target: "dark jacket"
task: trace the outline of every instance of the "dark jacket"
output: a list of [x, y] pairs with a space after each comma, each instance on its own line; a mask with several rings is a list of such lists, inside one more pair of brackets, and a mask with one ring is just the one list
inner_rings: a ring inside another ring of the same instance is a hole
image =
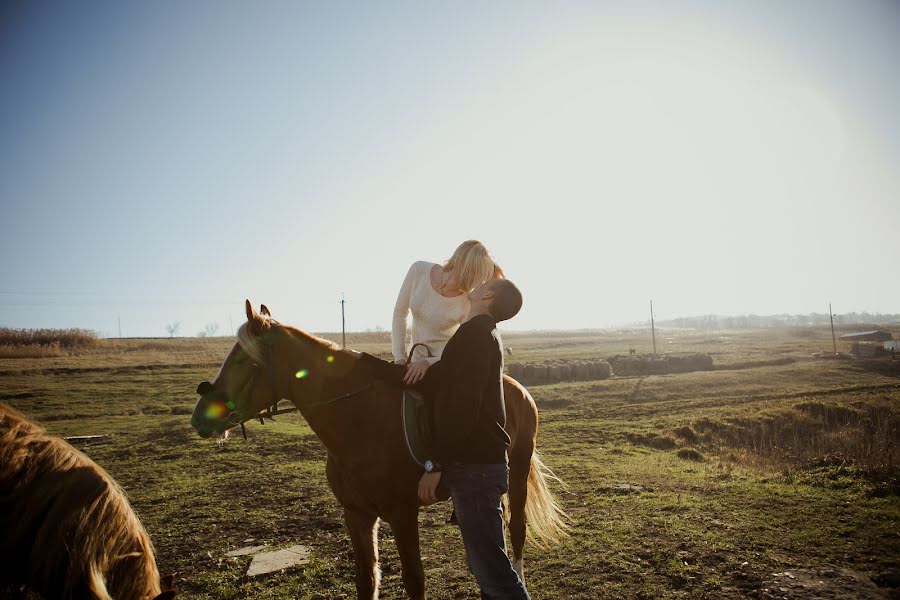
[[494, 464], [507, 462], [506, 452], [510, 439], [504, 428], [506, 419], [502, 379], [503, 355], [495, 320], [490, 315], [479, 315], [462, 324], [446, 345], [438, 363], [439, 379], [436, 383], [433, 401], [434, 449], [436, 461], [445, 466], [451, 463], [474, 464]]
[[[453, 463], [472, 464], [496, 464], [506, 462], [506, 450], [511, 440], [504, 429], [506, 420], [502, 381], [503, 354], [495, 322], [489, 315], [480, 315], [461, 325], [445, 347], [440, 360], [430, 367], [422, 381], [412, 387], [422, 393], [430, 403], [434, 454], [431, 458], [442, 465]], [[390, 363], [363, 352], [363, 361], [378, 378], [402, 388], [406, 367]]]

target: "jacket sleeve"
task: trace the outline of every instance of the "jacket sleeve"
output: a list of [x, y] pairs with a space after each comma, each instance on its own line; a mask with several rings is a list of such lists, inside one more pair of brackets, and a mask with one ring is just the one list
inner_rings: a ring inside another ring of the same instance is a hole
[[479, 330], [460, 330], [452, 346], [446, 349], [441, 360], [441, 386], [435, 397], [434, 413], [435, 427], [435, 458], [445, 466], [457, 459], [476, 427], [478, 417], [484, 398], [484, 393], [490, 377], [491, 364], [490, 355], [492, 337]]
[[409, 313], [410, 306], [409, 305], [413, 284], [417, 271], [418, 263], [414, 263], [410, 268], [404, 280], [398, 295], [393, 312], [392, 329], [392, 351], [395, 361], [406, 358], [407, 317]]

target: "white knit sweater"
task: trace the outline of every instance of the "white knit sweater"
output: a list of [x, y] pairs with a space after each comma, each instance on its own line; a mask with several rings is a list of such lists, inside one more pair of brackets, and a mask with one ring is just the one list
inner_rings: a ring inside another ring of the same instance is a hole
[[[409, 347], [417, 343], [425, 343], [431, 350], [435, 357], [429, 359], [424, 348], [418, 346], [413, 356], [413, 361], [426, 357], [431, 365], [438, 361], [447, 342], [469, 313], [469, 302], [466, 293], [453, 297], [446, 297], [436, 291], [431, 283], [431, 270], [436, 264], [424, 261], [417, 261], [411, 266], [401, 287], [394, 309], [392, 331], [392, 351], [395, 360], [406, 359]], [[407, 329], [407, 316], [410, 311], [413, 316], [410, 346], [406, 345]]]

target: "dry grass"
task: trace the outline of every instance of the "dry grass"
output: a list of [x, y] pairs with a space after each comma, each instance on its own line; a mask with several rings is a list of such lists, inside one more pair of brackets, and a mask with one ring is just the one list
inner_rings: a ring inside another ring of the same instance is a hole
[[22, 329], [0, 328], [0, 345], [12, 347], [19, 346], [25, 347], [38, 346], [55, 346], [59, 348], [77, 348], [94, 346], [97, 342], [97, 336], [94, 331], [74, 328], [68, 329]]
[[65, 352], [61, 350], [59, 343], [52, 343], [47, 345], [35, 344], [20, 345], [8, 344], [4, 344], [0, 345], [0, 358], [44, 358], [66, 356]]
[[849, 404], [808, 401], [795, 404], [789, 409], [751, 417], [731, 418], [720, 420], [701, 418], [693, 424], [693, 428], [706, 443], [718, 443], [753, 453], [747, 462], [761, 462], [774, 469], [789, 471], [796, 468], [806, 468], [830, 464], [849, 466], [862, 470], [875, 480], [888, 483], [897, 477], [900, 464], [900, 413], [886, 400], [858, 401]]

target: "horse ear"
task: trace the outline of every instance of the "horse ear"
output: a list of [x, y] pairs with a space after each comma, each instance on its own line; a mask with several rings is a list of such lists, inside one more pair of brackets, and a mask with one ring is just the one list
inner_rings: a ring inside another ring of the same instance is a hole
[[249, 300], [245, 300], [245, 308], [251, 333], [255, 334], [259, 334], [262, 329], [263, 319], [259, 314], [255, 312]]
[[269, 310], [265, 304], [261, 304], [260, 311], [261, 314], [266, 316], [271, 317], [271, 314]]

